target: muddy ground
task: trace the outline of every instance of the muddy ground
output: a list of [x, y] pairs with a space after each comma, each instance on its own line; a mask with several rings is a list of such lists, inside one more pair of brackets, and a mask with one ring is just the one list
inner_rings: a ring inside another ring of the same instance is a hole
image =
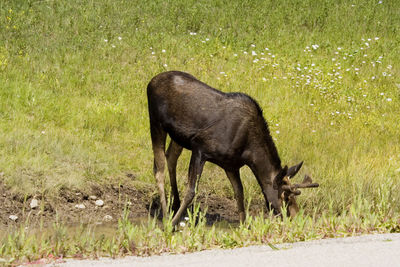
[[[11, 192], [0, 180], [0, 227], [3, 228], [14, 225], [19, 225], [28, 221], [28, 225], [48, 225], [57, 220], [67, 225], [80, 223], [91, 224], [116, 223], [123, 213], [124, 208], [128, 208], [130, 212], [128, 217], [133, 220], [143, 218], [147, 218], [149, 214], [153, 216], [160, 212], [158, 197], [153, 193], [152, 185], [140, 186], [140, 189], [131, 185], [105, 185], [93, 184], [89, 186], [83, 192], [75, 189], [62, 188], [57, 196], [50, 197], [38, 195], [32, 195], [25, 196]], [[201, 205], [201, 210], [207, 210], [206, 216], [208, 225], [219, 221], [238, 222], [238, 217], [236, 209], [236, 201], [232, 198], [223, 197], [199, 192], [197, 200]], [[258, 210], [259, 213], [262, 208], [262, 203], [253, 203], [251, 211]], [[31, 208], [30, 204], [33, 198], [37, 199], [39, 205], [35, 208]], [[97, 206], [95, 201], [100, 199], [105, 203], [101, 206]], [[15, 215], [19, 218], [15, 220], [10, 219], [10, 215]], [[79, 204], [83, 204], [86, 208], [77, 208]]]

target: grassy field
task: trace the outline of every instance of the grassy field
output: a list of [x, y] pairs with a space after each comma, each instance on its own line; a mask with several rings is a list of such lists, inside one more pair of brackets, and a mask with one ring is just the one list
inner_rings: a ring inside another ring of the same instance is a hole
[[[304, 191], [299, 200], [306, 216], [316, 216], [314, 222], [326, 215], [333, 220], [347, 216], [355, 205], [359, 215], [373, 216], [378, 225], [400, 215], [400, 4], [395, 0], [371, 1], [292, 0], [274, 1], [135, 1], [113, 0], [86, 1], [76, 0], [64, 1], [2, 0], [0, 4], [0, 180], [13, 191], [22, 195], [40, 193], [53, 196], [63, 187], [82, 189], [89, 183], [120, 183], [127, 173], [133, 173], [141, 183], [154, 184], [151, 148], [145, 89], [150, 79], [158, 73], [167, 70], [186, 71], [212, 86], [224, 91], [241, 91], [253, 96], [263, 109], [283, 163], [292, 165], [304, 159], [305, 163], [301, 174], [309, 173], [322, 186], [317, 190]], [[212, 165], [207, 164], [198, 190], [231, 197], [233, 193], [223, 171]], [[243, 168], [242, 175], [246, 198], [261, 199], [261, 193], [249, 169]], [[184, 187], [189, 153], [185, 152], [178, 167], [180, 188]], [[396, 228], [382, 227], [388, 231]]]

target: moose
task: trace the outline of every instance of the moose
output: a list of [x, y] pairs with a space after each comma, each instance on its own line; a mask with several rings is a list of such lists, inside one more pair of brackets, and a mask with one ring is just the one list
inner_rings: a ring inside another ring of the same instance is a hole
[[[245, 212], [243, 188], [239, 171], [242, 166], [247, 165], [252, 171], [255, 176], [264, 196], [268, 210], [272, 209], [275, 215], [281, 215], [282, 205], [286, 204], [288, 216], [293, 217], [299, 210], [295, 197], [301, 194], [299, 188], [319, 187], [318, 183], [313, 183], [311, 178], [307, 174], [301, 184], [291, 184], [289, 179], [295, 176], [302, 166], [303, 162], [289, 168], [281, 165], [281, 161], [260, 107], [254, 99], [243, 93], [225, 93], [211, 87], [187, 73], [178, 71], [168, 71], [157, 75], [148, 83], [147, 91], [152, 147], [154, 155], [154, 173], [158, 188], [163, 216], [167, 216], [168, 212], [164, 182], [164, 170], [166, 161], [170, 179], [173, 215], [172, 224], [176, 225], [195, 196], [196, 184], [201, 176], [205, 161], [211, 162], [223, 168], [233, 188], [240, 220], [245, 221]], [[183, 202], [180, 201], [176, 177], [176, 171], [177, 161], [184, 147], [192, 151], [188, 175], [188, 182]], [[165, 151], [167, 133], [171, 140], [167, 150]]]

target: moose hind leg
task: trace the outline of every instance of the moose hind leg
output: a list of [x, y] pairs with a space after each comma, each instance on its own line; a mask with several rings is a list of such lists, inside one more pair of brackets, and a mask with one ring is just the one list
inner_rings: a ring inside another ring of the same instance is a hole
[[172, 206], [172, 210], [173, 210], [175, 214], [178, 210], [180, 206], [180, 202], [179, 193], [177, 185], [176, 174], [177, 161], [182, 152], [183, 148], [175, 142], [172, 139], [167, 150], [166, 155], [169, 174], [171, 187]]
[[151, 133], [152, 145], [154, 156], [154, 173], [157, 184], [160, 197], [160, 201], [163, 215], [163, 217], [166, 217], [168, 212], [167, 208], [164, 182], [165, 180], [164, 170], [165, 168], [165, 152], [166, 132], [159, 127], [155, 127], [153, 123], [151, 123]]
[[237, 203], [237, 205], [240, 221], [242, 224], [245, 220], [246, 215], [245, 214], [244, 200], [243, 187], [242, 183], [240, 179], [240, 175], [239, 170], [236, 170], [232, 172], [230, 171], [225, 170], [226, 174], [230, 181], [232, 185]]
[[180, 207], [177, 212], [174, 216], [172, 220], [172, 224], [173, 226], [177, 225], [178, 222], [190, 203], [191, 203], [195, 195], [196, 185], [197, 182], [201, 175], [205, 162], [202, 158], [201, 152], [197, 151], [193, 151], [192, 154], [189, 167], [188, 182], [188, 183], [184, 199]]

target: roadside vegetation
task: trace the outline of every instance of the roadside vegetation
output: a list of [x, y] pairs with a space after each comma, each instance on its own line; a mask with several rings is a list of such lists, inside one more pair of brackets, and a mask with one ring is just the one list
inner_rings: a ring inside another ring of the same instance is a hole
[[[89, 184], [123, 184], [127, 174], [134, 174], [137, 187], [156, 187], [152, 172], [152, 157], [145, 87], [154, 75], [167, 70], [186, 71], [210, 85], [223, 91], [240, 91], [254, 97], [262, 108], [283, 163], [292, 165], [304, 159], [305, 164], [300, 174], [310, 174], [320, 187], [314, 190], [304, 190], [297, 200], [303, 211], [294, 220], [272, 218], [261, 215], [248, 218], [244, 225], [228, 227], [205, 227], [204, 214], [198, 217], [198, 224], [191, 216], [180, 231], [173, 232], [167, 219], [160, 226], [155, 219], [139, 224], [133, 224], [125, 217], [121, 218], [115, 235], [98, 235], [95, 226], [82, 226], [73, 232], [56, 219], [52, 230], [44, 233], [29, 227], [29, 222], [21, 224], [0, 238], [0, 262], [17, 262], [47, 257], [145, 255], [164, 252], [184, 252], [219, 247], [232, 247], [266, 243], [270, 244], [374, 232], [400, 232], [400, 79], [400, 4], [396, 1], [313, 1], [222, 1], [126, 1], [122, 0], [70, 1], [5, 0], [0, 2], [0, 181], [7, 189], [24, 198], [38, 194], [54, 200], [62, 188], [85, 190]], [[233, 192], [223, 171], [211, 164], [206, 164], [198, 191], [233, 198]], [[249, 169], [243, 167], [242, 176], [246, 199], [263, 200], [257, 183]], [[181, 192], [185, 185], [189, 153], [185, 152], [178, 164], [178, 179]]]

